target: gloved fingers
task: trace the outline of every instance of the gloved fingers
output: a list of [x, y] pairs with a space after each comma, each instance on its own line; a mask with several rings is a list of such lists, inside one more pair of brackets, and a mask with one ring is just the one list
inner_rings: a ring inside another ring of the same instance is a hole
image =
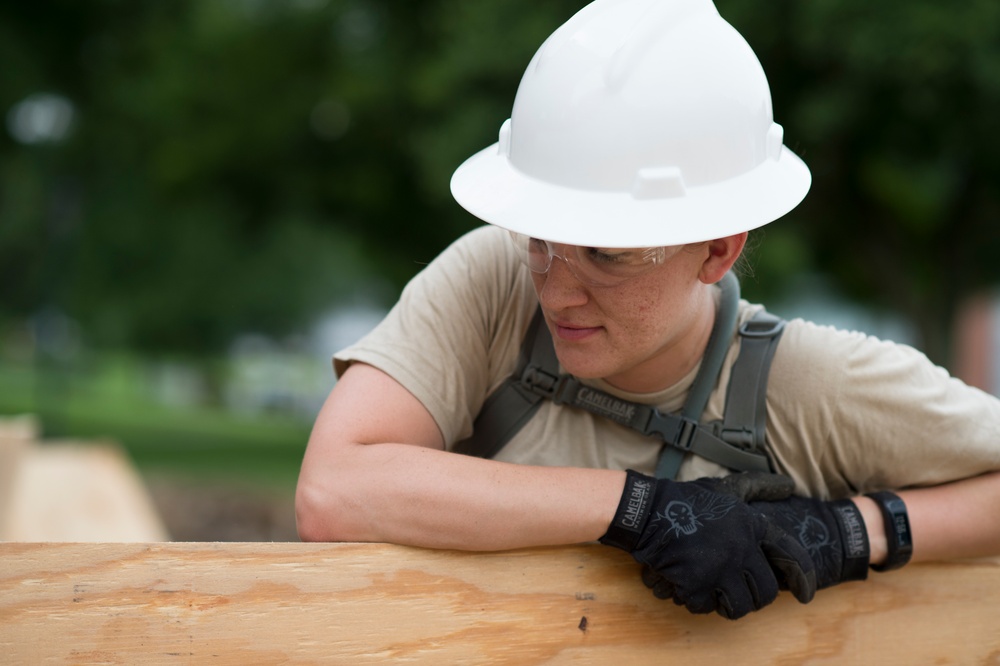
[[804, 548], [792, 537], [783, 533], [776, 542], [766, 541], [761, 543], [761, 548], [780, 580], [783, 587], [789, 590], [799, 602], [804, 604], [812, 601], [817, 589], [817, 575], [815, 563]]
[[656, 572], [648, 565], [643, 565], [641, 575], [643, 583], [648, 587], [652, 589], [662, 578], [662, 576]]
[[738, 573], [731, 577], [726, 581], [719, 581], [719, 585], [715, 587], [692, 590], [676, 589], [675, 594], [675, 603], [682, 605], [690, 612], [694, 614], [708, 614], [714, 612], [729, 619], [737, 619], [756, 609], [753, 591], [747, 587], [742, 575]]
[[770, 566], [762, 559], [761, 565], [754, 570], [744, 570], [742, 574], [745, 588], [749, 591], [752, 610], [757, 610], [772, 603], [777, 597], [779, 593], [779, 585], [778, 580]]
[[675, 598], [676, 590], [675, 586], [670, 582], [665, 579], [662, 579], [652, 587], [653, 594], [658, 598], [663, 600]]
[[795, 488], [794, 481], [789, 477], [783, 475], [756, 471], [748, 471], [730, 475], [721, 479], [717, 487], [717, 491], [732, 494], [745, 502], [756, 501], [776, 501], [785, 499], [791, 496]]
[[737, 619], [772, 602], [778, 594], [777, 582], [769, 567], [762, 563], [761, 570], [755, 574], [746, 570], [731, 570], [710, 585], [693, 588], [682, 585], [676, 586], [674, 592], [675, 603], [683, 606], [690, 612], [696, 614], [706, 614], [715, 612], [729, 619]]
[[745, 610], [742, 608], [735, 608], [729, 600], [728, 596], [723, 589], [717, 589], [714, 593], [716, 607], [715, 608], [716, 612], [721, 616], [727, 619], [734, 620], [741, 617], [750, 611], [749, 609]]
[[690, 612], [694, 614], [708, 614], [716, 611], [720, 602], [719, 598], [721, 591], [714, 588], [697, 591], [675, 590], [674, 601], [677, 605], [683, 606]]
[[716, 612], [728, 619], [737, 619], [749, 613], [760, 609], [774, 601], [779, 593], [778, 582], [770, 568], [764, 565], [756, 572], [749, 570], [743, 570], [730, 586], [716, 589]]
[[653, 591], [654, 596], [660, 599], [674, 598], [675, 586], [671, 582], [648, 566], [644, 566], [642, 573], [642, 577], [643, 583]]

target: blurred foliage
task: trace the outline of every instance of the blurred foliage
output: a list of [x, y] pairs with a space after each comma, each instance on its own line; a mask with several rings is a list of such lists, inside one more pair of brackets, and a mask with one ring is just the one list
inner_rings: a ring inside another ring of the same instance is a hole
[[776, 120], [784, 125], [786, 140], [809, 163], [814, 177], [813, 188], [803, 205], [784, 221], [768, 227], [761, 245], [760, 272], [772, 281], [808, 265], [832, 276], [843, 291], [855, 299], [903, 314], [919, 328], [922, 348], [940, 362], [947, 362], [951, 321], [963, 298], [1000, 281], [1000, 266], [995, 258], [1000, 246], [1000, 4], [993, 0], [961, 0], [955, 3], [891, 0], [875, 3], [847, 0], [742, 2], [718, 0], [719, 11], [746, 36], [760, 58], [771, 83]]
[[[449, 175], [464, 158], [491, 142], [508, 113], [523, 69], [543, 38], [584, 4], [581, 0], [464, 2], [457, 0], [92, 0], [38, 0], [0, 5], [0, 109], [6, 111], [39, 92], [71, 100], [76, 112], [66, 140], [21, 144], [6, 132], [0, 139], [0, 319], [31, 316], [47, 305], [79, 320], [89, 345], [201, 353], [222, 349], [239, 331], [292, 332], [364, 287], [386, 299], [459, 233], [478, 223], [450, 201]], [[801, 208], [763, 232], [747, 294], [760, 299], [807, 267], [830, 273], [851, 296], [904, 313], [920, 326], [930, 355], [943, 359], [951, 313], [962, 296], [998, 280], [1000, 147], [1000, 4], [993, 0], [888, 0], [718, 1], [720, 12], [744, 34], [761, 59], [772, 86], [776, 120], [784, 126], [786, 139], [814, 170], [814, 189]]]
[[[36, 92], [56, 93], [72, 101], [77, 113], [68, 139], [58, 144], [20, 145], [7, 135], [0, 142], [0, 315], [32, 315], [41, 307], [56, 307], [81, 322], [89, 343], [161, 351], [212, 352], [243, 330], [290, 333], [366, 286], [386, 299], [458, 234], [476, 223], [450, 203], [449, 173], [464, 156], [489, 141], [507, 112], [521, 70], [537, 44], [573, 7], [525, 12], [525, 3], [500, 4], [484, 10], [458, 3], [414, 2], [210, 0], [169, 2], [89, 2], [6, 3], [0, 10], [0, 59], [19, 65], [0, 72], [0, 108], [8, 109]], [[381, 278], [389, 281], [388, 295], [378, 287]]]

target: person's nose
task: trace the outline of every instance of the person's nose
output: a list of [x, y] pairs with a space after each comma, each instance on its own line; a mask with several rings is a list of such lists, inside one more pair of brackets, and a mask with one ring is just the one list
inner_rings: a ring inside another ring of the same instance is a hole
[[553, 256], [548, 272], [534, 275], [539, 282], [537, 291], [540, 301], [545, 308], [552, 310], [559, 310], [585, 304], [589, 299], [589, 293], [585, 285], [576, 277], [565, 259], [557, 255]]

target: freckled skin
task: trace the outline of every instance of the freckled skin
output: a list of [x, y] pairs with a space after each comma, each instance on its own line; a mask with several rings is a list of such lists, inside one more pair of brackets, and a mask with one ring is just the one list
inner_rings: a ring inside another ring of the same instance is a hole
[[650, 392], [668, 387], [688, 373], [697, 363], [707, 344], [716, 312], [710, 284], [720, 278], [703, 268], [712, 261], [713, 251], [709, 243], [679, 247], [668, 260], [648, 273], [612, 287], [589, 286], [575, 277], [562, 259], [554, 258], [547, 274], [532, 273], [533, 282], [550, 330], [559, 360], [567, 372], [582, 378], [602, 378], [618, 388], [636, 392]]

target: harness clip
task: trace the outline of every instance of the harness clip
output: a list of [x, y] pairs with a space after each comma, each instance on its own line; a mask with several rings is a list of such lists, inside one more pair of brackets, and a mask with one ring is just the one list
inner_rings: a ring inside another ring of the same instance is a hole
[[786, 321], [768, 313], [760, 313], [758, 316], [743, 323], [739, 328], [739, 334], [744, 337], [755, 338], [773, 338], [778, 336], [784, 329]]
[[741, 428], [720, 428], [718, 436], [725, 442], [743, 450], [752, 451], [755, 449], [755, 436], [753, 431], [748, 428], [745, 427]]
[[522, 376], [520, 382], [523, 387], [532, 393], [551, 400], [557, 404], [564, 404], [569, 401], [565, 397], [572, 394], [573, 387], [578, 383], [571, 375], [554, 375], [534, 366], [528, 366]]
[[694, 420], [675, 414], [664, 415], [655, 409], [650, 409], [649, 419], [642, 431], [645, 435], [657, 437], [667, 444], [675, 448], [686, 452], [691, 450], [700, 424]]

